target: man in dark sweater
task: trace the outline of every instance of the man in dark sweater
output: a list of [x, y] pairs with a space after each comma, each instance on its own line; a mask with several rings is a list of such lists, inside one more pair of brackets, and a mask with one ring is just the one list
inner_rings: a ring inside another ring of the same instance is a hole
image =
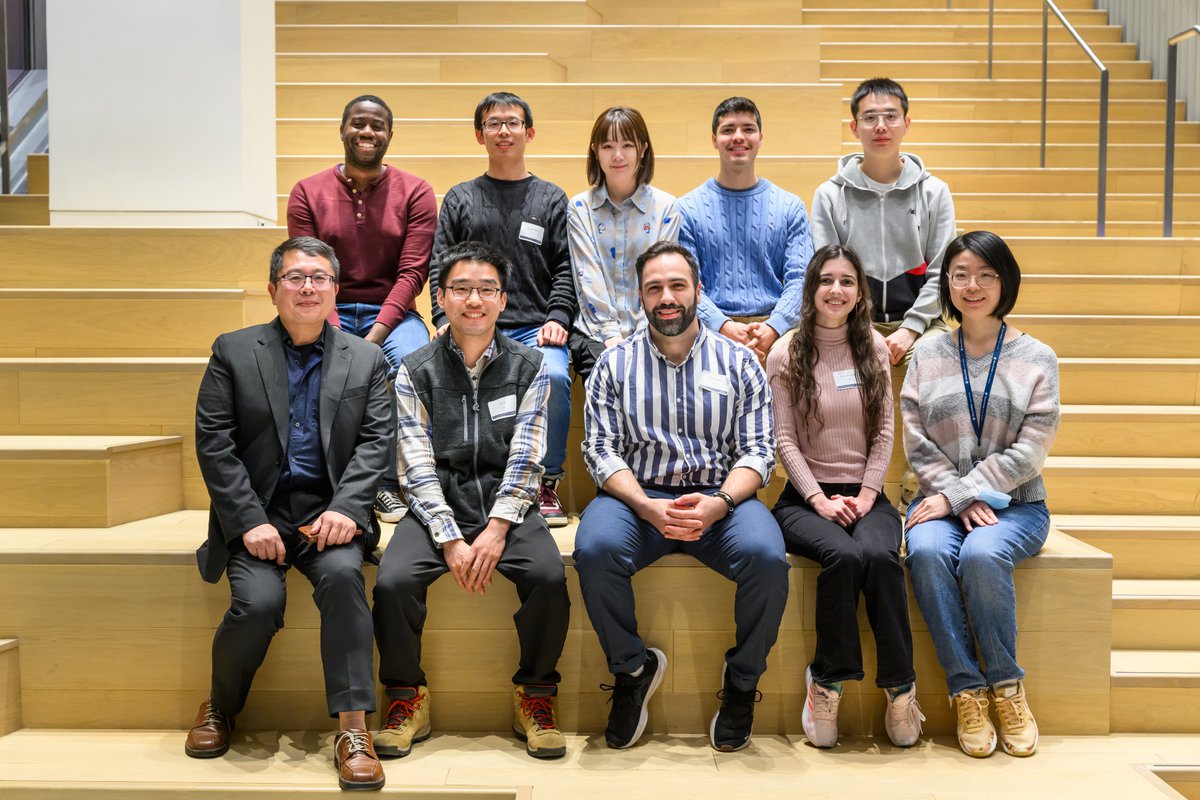
[[[287, 217], [289, 236], [310, 236], [324, 241], [334, 249], [342, 266], [336, 309], [330, 322], [382, 348], [387, 361], [389, 379], [393, 379], [402, 357], [430, 341], [427, 328], [414, 306], [427, 278], [437, 211], [434, 191], [424, 179], [383, 162], [392, 134], [392, 112], [383, 100], [370, 94], [352, 99], [344, 109], [340, 132], [345, 154], [345, 161], [297, 183], [288, 198]], [[397, 522], [404, 513], [397, 493], [396, 462], [394, 447], [375, 502], [376, 513], [383, 522]]]
[[497, 249], [476, 241], [451, 246], [441, 257], [443, 284], [436, 295], [449, 332], [404, 359], [396, 379], [399, 445], [403, 466], [402, 487], [412, 512], [398, 524], [381, 561], [374, 593], [374, 615], [381, 676], [390, 702], [384, 723], [374, 739], [379, 755], [399, 757], [430, 735], [429, 693], [421, 663], [421, 635], [425, 619], [427, 586], [448, 571], [464, 591], [483, 594], [497, 571], [516, 584], [521, 606], [514, 618], [520, 644], [520, 664], [513, 678], [514, 729], [534, 758], [550, 758], [565, 755], [565, 742], [556, 722], [557, 668], [569, 622], [569, 602], [561, 553], [536, 507], [546, 440], [549, 381], [544, 359], [539, 352], [497, 333], [496, 318], [504, 311], [511, 264]]
[[453, 187], [444, 197], [433, 246], [434, 264], [430, 271], [433, 322], [439, 336], [445, 332], [447, 318], [438, 301], [439, 275], [436, 265], [439, 255], [450, 246], [465, 241], [482, 241], [499, 249], [514, 265], [506, 308], [499, 314], [498, 329], [509, 338], [540, 350], [550, 376], [549, 426], [539, 506], [549, 526], [565, 526], [568, 520], [554, 488], [562, 476], [570, 414], [570, 379], [567, 340], [577, 308], [567, 240], [568, 214], [567, 198], [563, 190], [527, 172], [524, 155], [526, 144], [534, 139], [532, 112], [526, 102], [507, 92], [495, 92], [482, 99], [474, 112], [475, 139], [487, 149], [488, 167], [486, 174]]

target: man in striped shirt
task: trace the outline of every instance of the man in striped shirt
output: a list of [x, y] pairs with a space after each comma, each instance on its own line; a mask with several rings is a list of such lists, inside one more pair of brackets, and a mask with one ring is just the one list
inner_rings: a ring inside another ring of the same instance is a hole
[[777, 634], [787, 596], [787, 563], [782, 535], [771, 513], [754, 495], [771, 478], [775, 451], [768, 384], [752, 351], [699, 325], [695, 316], [700, 293], [697, 262], [689, 250], [672, 242], [657, 242], [636, 263], [642, 304], [650, 325], [601, 355], [586, 385], [584, 456], [588, 467], [601, 492], [585, 511], [576, 536], [575, 562], [587, 611], [616, 679], [605, 739], [610, 747], [625, 748], [635, 743], [646, 727], [648, 702], [666, 670], [666, 656], [638, 637], [631, 576], [669, 552], [685, 552], [736, 583], [735, 609], [736, 641], [724, 658], [722, 704], [710, 727], [710, 743], [720, 751], [740, 750], [749, 743], [757, 683]]
[[540, 352], [497, 333], [495, 320], [506, 305], [511, 263], [497, 248], [472, 240], [451, 246], [438, 256], [442, 280], [437, 292], [439, 307], [448, 321], [448, 332], [403, 359], [395, 381], [401, 487], [412, 512], [398, 523], [378, 568], [373, 609], [382, 680], [390, 703], [383, 728], [373, 737], [377, 754], [399, 757], [430, 735], [429, 694], [420, 657], [428, 585], [448, 571], [462, 590], [483, 595], [497, 572], [516, 584], [521, 606], [515, 616], [521, 659], [513, 680], [514, 728], [532, 757], [551, 758], [565, 755], [565, 742], [555, 720], [559, 660], [569, 624], [569, 600], [561, 555], [536, 504], [547, 437], [548, 370]]

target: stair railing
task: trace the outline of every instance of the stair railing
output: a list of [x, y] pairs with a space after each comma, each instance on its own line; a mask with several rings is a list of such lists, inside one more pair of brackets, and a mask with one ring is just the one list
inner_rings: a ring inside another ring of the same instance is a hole
[[1175, 161], [1176, 82], [1177, 78], [1177, 49], [1179, 44], [1188, 39], [1200, 36], [1200, 25], [1194, 25], [1169, 38], [1168, 45], [1166, 107], [1164, 173], [1164, 209], [1163, 236], [1168, 238], [1172, 236], [1173, 230], [1174, 179]]

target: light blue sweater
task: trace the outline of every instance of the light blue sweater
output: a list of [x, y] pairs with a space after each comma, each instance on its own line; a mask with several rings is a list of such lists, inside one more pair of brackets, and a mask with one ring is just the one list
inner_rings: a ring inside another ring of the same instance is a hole
[[716, 331], [732, 316], [767, 316], [767, 323], [781, 335], [796, 325], [800, 315], [803, 275], [813, 252], [808, 216], [801, 199], [762, 178], [748, 190], [733, 190], [722, 187], [712, 178], [678, 200], [681, 214], [680, 243], [692, 251], [698, 259], [703, 292], [698, 311], [701, 323]]

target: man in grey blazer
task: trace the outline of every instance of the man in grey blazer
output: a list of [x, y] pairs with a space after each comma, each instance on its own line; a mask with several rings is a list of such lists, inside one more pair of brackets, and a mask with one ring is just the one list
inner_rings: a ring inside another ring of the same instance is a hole
[[[286, 572], [293, 564], [310, 580], [321, 616], [321, 652], [329, 713], [340, 720], [334, 753], [342, 789], [378, 789], [385, 778], [366, 731], [365, 714], [374, 711], [375, 694], [372, 671], [373, 625], [365, 594], [361, 565], [378, 544], [379, 530], [371, 506], [386, 462], [392, 413], [387, 390], [385, 359], [380, 348], [325, 323], [335, 303], [339, 265], [333, 249], [317, 239], [302, 237], [287, 240], [272, 253], [268, 291], [279, 315], [274, 321], [218, 336], [198, 394], [196, 430], [198, 460], [211, 500], [208, 540], [197, 552], [201, 575], [211, 583], [227, 574], [232, 603], [215, 635], [212, 650], [212, 689], [187, 737], [185, 753], [201, 759], [226, 753], [234, 719], [244, 706], [253, 676], [265, 657], [272, 636], [283, 624]], [[298, 529], [311, 524], [308, 538]]]

